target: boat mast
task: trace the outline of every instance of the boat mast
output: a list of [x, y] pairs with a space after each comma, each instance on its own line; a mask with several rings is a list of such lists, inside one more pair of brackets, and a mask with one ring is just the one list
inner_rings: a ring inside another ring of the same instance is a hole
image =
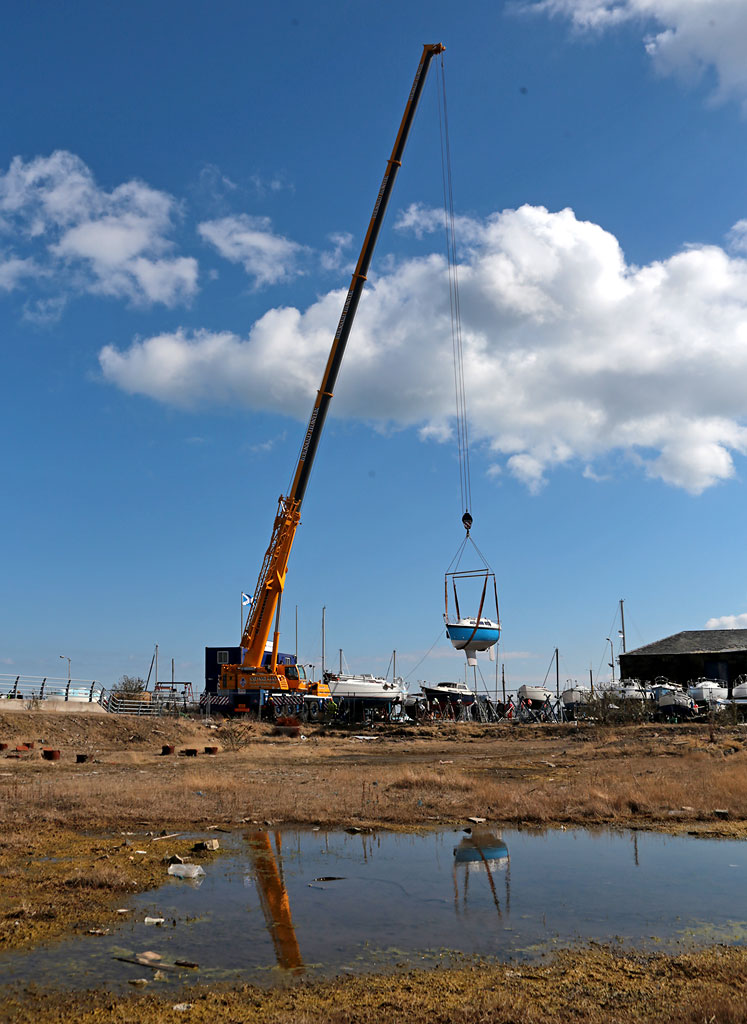
[[559, 697], [560, 696], [559, 683], [559, 653], [558, 648], [556, 645], [555, 652], [556, 681], [556, 696]]
[[326, 606], [323, 606], [322, 613], [322, 635], [321, 656], [322, 678], [324, 680], [325, 666], [325, 620]]
[[624, 599], [620, 599], [620, 605], [621, 627], [622, 648], [622, 652], [625, 653], [626, 651], [626, 637], [625, 633], [624, 610], [623, 606], [624, 604]]

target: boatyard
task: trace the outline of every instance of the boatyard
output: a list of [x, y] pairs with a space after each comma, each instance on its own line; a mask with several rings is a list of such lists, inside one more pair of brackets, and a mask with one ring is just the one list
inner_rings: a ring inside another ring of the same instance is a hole
[[747, 923], [740, 880], [747, 869], [747, 563], [741, 545], [747, 441], [747, 224], [741, 168], [747, 158], [747, 7], [739, 0], [475, 0], [475, 4], [304, 5], [102, 5], [84, 0], [76, 7], [11, 5], [0, 44], [5, 112], [0, 165], [0, 328], [5, 344], [0, 681], [0, 1023], [194, 1024], [747, 1024]]

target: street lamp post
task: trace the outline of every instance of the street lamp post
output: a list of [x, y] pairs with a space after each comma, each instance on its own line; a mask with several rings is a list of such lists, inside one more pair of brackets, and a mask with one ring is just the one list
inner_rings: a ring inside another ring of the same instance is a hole
[[69, 697], [69, 693], [71, 682], [71, 660], [69, 657], [62, 655], [58, 656], [63, 660], [67, 660], [68, 664], [68, 681], [65, 699], [67, 700]]
[[613, 686], [615, 682], [614, 655], [614, 648], [612, 639], [608, 638], [607, 637], [607, 641], [610, 645], [611, 655], [611, 660], [610, 665], [612, 672], [612, 676], [611, 681]]

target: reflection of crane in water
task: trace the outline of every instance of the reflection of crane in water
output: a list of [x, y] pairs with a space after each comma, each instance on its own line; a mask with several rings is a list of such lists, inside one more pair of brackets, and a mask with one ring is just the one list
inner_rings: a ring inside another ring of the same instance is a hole
[[254, 877], [262, 909], [275, 949], [279, 967], [301, 975], [305, 970], [292, 919], [288, 895], [283, 879], [281, 862], [282, 841], [280, 833], [275, 832], [275, 850], [273, 851], [269, 834], [261, 831], [249, 833], [249, 848]]
[[459, 913], [459, 886], [458, 871], [461, 866], [464, 870], [463, 891], [462, 899], [465, 906], [467, 901], [470, 869], [486, 874], [498, 916], [503, 917], [494, 877], [495, 871], [503, 871], [505, 882], [505, 912], [510, 913], [510, 861], [507, 846], [500, 836], [485, 829], [472, 831], [470, 835], [462, 839], [458, 846], [454, 848], [454, 866], [453, 873], [455, 910]]

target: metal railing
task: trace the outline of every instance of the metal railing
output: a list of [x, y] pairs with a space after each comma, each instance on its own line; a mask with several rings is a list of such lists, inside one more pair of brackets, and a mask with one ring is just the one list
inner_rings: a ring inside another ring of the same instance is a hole
[[107, 713], [143, 716], [160, 716], [173, 715], [199, 710], [197, 703], [168, 691], [149, 693], [149, 699], [138, 699], [137, 695], [124, 695], [114, 690], [109, 690], [95, 680], [87, 680], [6, 674], [0, 673], [0, 713], [6, 701], [23, 702], [26, 707], [38, 707], [49, 702], [61, 701], [70, 704], [99, 704]]
[[38, 702], [52, 700], [80, 703], [92, 703], [99, 702], [104, 691], [103, 685], [95, 680], [87, 680], [6, 674], [0, 674], [0, 710], [5, 700], [17, 700], [29, 702]]
[[122, 695], [115, 692], [104, 691], [99, 702], [106, 711], [113, 714], [122, 714], [142, 716], [172, 716], [199, 710], [198, 705], [193, 701], [184, 700], [167, 695], [150, 692], [150, 699], [138, 699], [137, 695]]

